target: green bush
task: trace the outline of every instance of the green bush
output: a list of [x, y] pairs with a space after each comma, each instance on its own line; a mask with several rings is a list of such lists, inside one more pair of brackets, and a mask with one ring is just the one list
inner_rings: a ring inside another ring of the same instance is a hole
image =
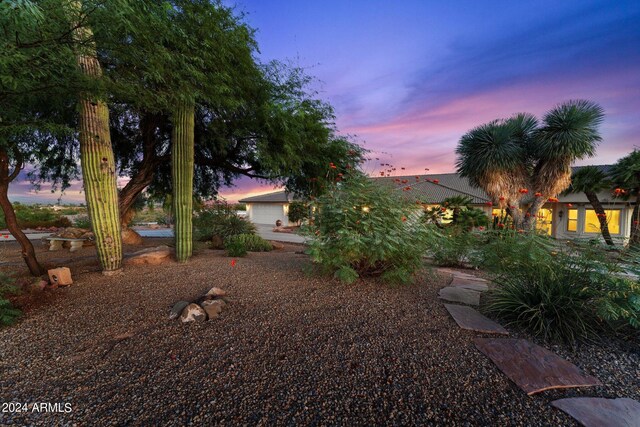
[[548, 240], [536, 235], [524, 236], [513, 236], [509, 235], [500, 240], [488, 243], [483, 252], [497, 251], [493, 268], [497, 275], [495, 281], [498, 286], [487, 294], [488, 303], [485, 310], [510, 323], [517, 325], [546, 340], [570, 342], [595, 336], [600, 331], [615, 329], [623, 325], [640, 328], [640, 286], [637, 277], [633, 279], [623, 275], [628, 267], [638, 261], [631, 262], [611, 255], [598, 244], [573, 243], [569, 245], [551, 246]]
[[[13, 205], [19, 227], [22, 229], [42, 227], [68, 227], [72, 225], [70, 221], [59, 213], [50, 208], [37, 205], [26, 205], [16, 202]], [[0, 214], [0, 228], [6, 228], [6, 223], [4, 215], [1, 211]]]
[[0, 272], [0, 326], [7, 326], [13, 324], [17, 318], [21, 315], [21, 311], [13, 307], [10, 301], [4, 298], [10, 294], [14, 294], [18, 291], [16, 287], [12, 286], [13, 280], [8, 276]]
[[74, 221], [73, 223], [74, 227], [91, 230], [92, 226], [91, 221], [88, 215], [81, 215], [83, 216], [78, 216]]
[[247, 248], [244, 242], [238, 240], [232, 241], [225, 242], [225, 248], [227, 256], [234, 257], [243, 257], [247, 255]]
[[386, 186], [381, 185], [358, 173], [352, 173], [343, 178], [322, 196], [316, 200], [313, 220], [309, 226], [305, 227], [304, 233], [311, 238], [308, 251], [312, 259], [323, 272], [332, 274], [343, 282], [352, 283], [359, 277], [378, 276], [389, 282], [406, 283], [411, 281], [415, 272], [423, 266], [423, 256], [431, 240], [432, 230], [424, 225], [419, 219], [416, 204]]
[[427, 253], [431, 256], [436, 265], [446, 267], [462, 267], [467, 263], [471, 261], [477, 238], [476, 235], [458, 227], [453, 227], [440, 231], [434, 230], [434, 236], [433, 243], [430, 247]]
[[253, 234], [240, 234], [228, 237], [225, 242], [225, 248], [229, 245], [239, 243], [243, 244], [247, 251], [254, 252], [264, 252], [273, 250], [272, 244], [261, 237], [257, 235]]
[[308, 218], [309, 214], [309, 208], [307, 204], [299, 201], [294, 201], [289, 204], [288, 216], [288, 220], [293, 223], [300, 223], [304, 220]]
[[194, 239], [202, 241], [211, 240], [213, 236], [220, 236], [224, 241], [231, 236], [242, 234], [256, 234], [256, 227], [251, 222], [239, 217], [233, 209], [225, 203], [216, 203], [214, 206], [202, 209], [196, 215], [193, 220], [194, 233]]

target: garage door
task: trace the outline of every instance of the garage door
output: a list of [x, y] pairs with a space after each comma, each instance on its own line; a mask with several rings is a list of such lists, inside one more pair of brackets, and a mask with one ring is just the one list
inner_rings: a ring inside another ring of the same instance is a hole
[[259, 224], [263, 224], [274, 225], [278, 219], [282, 221], [284, 226], [287, 224], [287, 220], [284, 214], [283, 204], [253, 204], [251, 211], [251, 218], [252, 222]]

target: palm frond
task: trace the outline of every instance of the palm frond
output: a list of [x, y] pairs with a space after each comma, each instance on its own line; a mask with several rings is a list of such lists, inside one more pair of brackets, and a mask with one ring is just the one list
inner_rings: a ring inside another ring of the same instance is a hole
[[602, 139], [598, 129], [604, 118], [604, 111], [598, 104], [585, 100], [571, 100], [557, 106], [545, 114], [542, 127], [536, 132], [535, 145], [539, 158], [545, 160], [564, 158], [570, 163], [575, 160], [594, 155], [597, 144]]

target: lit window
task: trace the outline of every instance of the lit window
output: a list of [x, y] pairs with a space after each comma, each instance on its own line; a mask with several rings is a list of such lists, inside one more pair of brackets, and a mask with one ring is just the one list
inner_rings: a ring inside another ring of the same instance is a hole
[[567, 219], [567, 231], [573, 232], [577, 232], [578, 213], [577, 209], [570, 209], [568, 210]]
[[[605, 210], [606, 219], [608, 226], [610, 234], [620, 234], [620, 210]], [[600, 223], [595, 211], [591, 209], [586, 211], [584, 233], [600, 233]]]

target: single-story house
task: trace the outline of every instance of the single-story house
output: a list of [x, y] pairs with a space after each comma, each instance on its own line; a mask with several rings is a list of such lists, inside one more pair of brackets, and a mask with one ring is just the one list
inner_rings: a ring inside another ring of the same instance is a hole
[[294, 196], [284, 191], [279, 191], [246, 198], [238, 201], [246, 205], [246, 218], [255, 224], [276, 225], [276, 221], [280, 220], [283, 226], [289, 225], [288, 214], [289, 203], [294, 200]]
[[[482, 189], [471, 186], [468, 180], [455, 173], [399, 176], [371, 178], [377, 181], [393, 185], [405, 195], [421, 202], [424, 207], [439, 205], [445, 199], [456, 196], [466, 196], [471, 198], [471, 205], [485, 211], [488, 216], [501, 215], [500, 209], [487, 204], [493, 200]], [[601, 238], [599, 220], [584, 193], [558, 195], [558, 202], [546, 203], [538, 214], [537, 227], [558, 239]], [[277, 219], [281, 220], [284, 226], [288, 224], [287, 216], [288, 204], [294, 199], [283, 191], [252, 197], [239, 201], [246, 204], [249, 219], [256, 223], [265, 224], [274, 224]], [[613, 192], [602, 192], [597, 195], [605, 210], [612, 238], [619, 243], [625, 242], [630, 236], [632, 217], [635, 200], [626, 201], [614, 196]], [[411, 187], [411, 191], [403, 191], [407, 187]], [[609, 166], [598, 166], [605, 169]]]

